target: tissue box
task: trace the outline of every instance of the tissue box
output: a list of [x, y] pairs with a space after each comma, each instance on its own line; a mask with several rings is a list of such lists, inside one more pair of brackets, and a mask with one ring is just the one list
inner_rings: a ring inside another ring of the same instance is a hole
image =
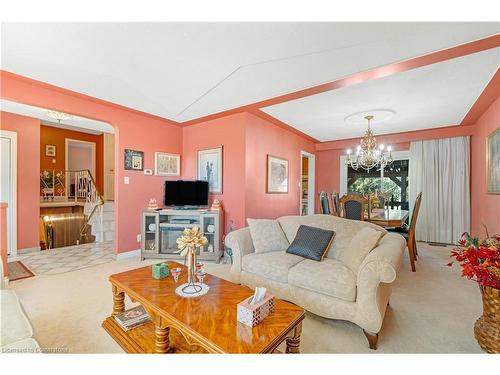
[[274, 310], [275, 306], [275, 297], [268, 293], [267, 292], [263, 300], [257, 304], [253, 305], [250, 305], [250, 301], [252, 300], [253, 296], [250, 297], [241, 302], [237, 306], [237, 320], [242, 323], [250, 327], [253, 327], [258, 324]]
[[168, 264], [164, 263], [160, 263], [162, 264], [156, 264], [152, 265], [152, 277], [156, 279], [161, 279], [166, 278], [169, 274], [169, 268]]

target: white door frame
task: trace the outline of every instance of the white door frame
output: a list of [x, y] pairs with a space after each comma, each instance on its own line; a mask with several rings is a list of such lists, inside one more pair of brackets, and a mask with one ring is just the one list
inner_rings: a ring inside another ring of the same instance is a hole
[[79, 140], [67, 138], [65, 140], [65, 170], [68, 170], [68, 154], [69, 144], [72, 143], [79, 143], [91, 145], [92, 151], [92, 168], [91, 173], [95, 180], [96, 176], [95, 177], [96, 170], [96, 143], [94, 142]]
[[9, 138], [11, 142], [10, 177], [11, 186], [9, 207], [7, 207], [8, 213], [8, 228], [7, 232], [8, 237], [7, 239], [9, 248], [8, 251], [8, 257], [13, 257], [17, 256], [17, 132], [8, 131], [4, 130], [0, 130], [0, 137], [5, 138]]
[[309, 215], [314, 214], [315, 210], [315, 155], [311, 153], [300, 150], [300, 181], [299, 212], [299, 216], [302, 212], [302, 159], [304, 156], [308, 158], [308, 203], [307, 214]]
[[[348, 169], [346, 163], [346, 155], [341, 155], [340, 158], [340, 185], [340, 191], [339, 193], [341, 197], [347, 193], [347, 173]], [[392, 151], [392, 156], [393, 160], [403, 160], [408, 159], [409, 161], [410, 155], [410, 150], [404, 151]]]
[[[115, 165], [114, 161], [115, 157], [116, 139], [114, 133], [103, 133], [103, 194], [106, 201], [114, 201], [115, 192], [114, 185]], [[109, 185], [108, 174], [109, 172], [113, 173], [113, 187], [112, 192]], [[109, 162], [109, 151], [113, 157], [113, 161], [112, 166]], [[111, 151], [109, 145], [111, 137], [113, 137], [113, 147]]]

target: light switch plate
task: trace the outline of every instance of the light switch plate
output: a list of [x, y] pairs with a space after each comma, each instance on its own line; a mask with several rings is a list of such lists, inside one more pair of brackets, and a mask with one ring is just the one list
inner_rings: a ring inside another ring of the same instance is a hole
[[124, 184], [129, 184], [129, 176], [124, 176]]
[[137, 234], [137, 241], [138, 243], [141, 242], [141, 234]]

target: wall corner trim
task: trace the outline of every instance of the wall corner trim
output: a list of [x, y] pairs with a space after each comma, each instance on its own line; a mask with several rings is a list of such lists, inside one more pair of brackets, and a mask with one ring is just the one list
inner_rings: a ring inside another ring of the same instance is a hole
[[126, 260], [132, 258], [139, 258], [140, 260], [141, 254], [141, 250], [139, 249], [135, 249], [137, 250], [132, 250], [121, 253], [116, 254], [116, 260], [119, 261]]

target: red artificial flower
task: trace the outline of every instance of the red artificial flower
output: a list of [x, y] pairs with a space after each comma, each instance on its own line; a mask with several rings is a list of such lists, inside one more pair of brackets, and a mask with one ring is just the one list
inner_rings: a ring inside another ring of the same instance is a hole
[[[451, 251], [451, 256], [459, 262], [462, 269], [462, 276], [467, 278], [476, 280], [479, 284], [495, 288], [500, 289], [500, 236], [498, 235], [480, 241], [476, 238], [471, 237], [468, 233], [464, 233], [459, 242], [460, 247]], [[452, 266], [453, 262], [449, 262], [446, 266]]]

